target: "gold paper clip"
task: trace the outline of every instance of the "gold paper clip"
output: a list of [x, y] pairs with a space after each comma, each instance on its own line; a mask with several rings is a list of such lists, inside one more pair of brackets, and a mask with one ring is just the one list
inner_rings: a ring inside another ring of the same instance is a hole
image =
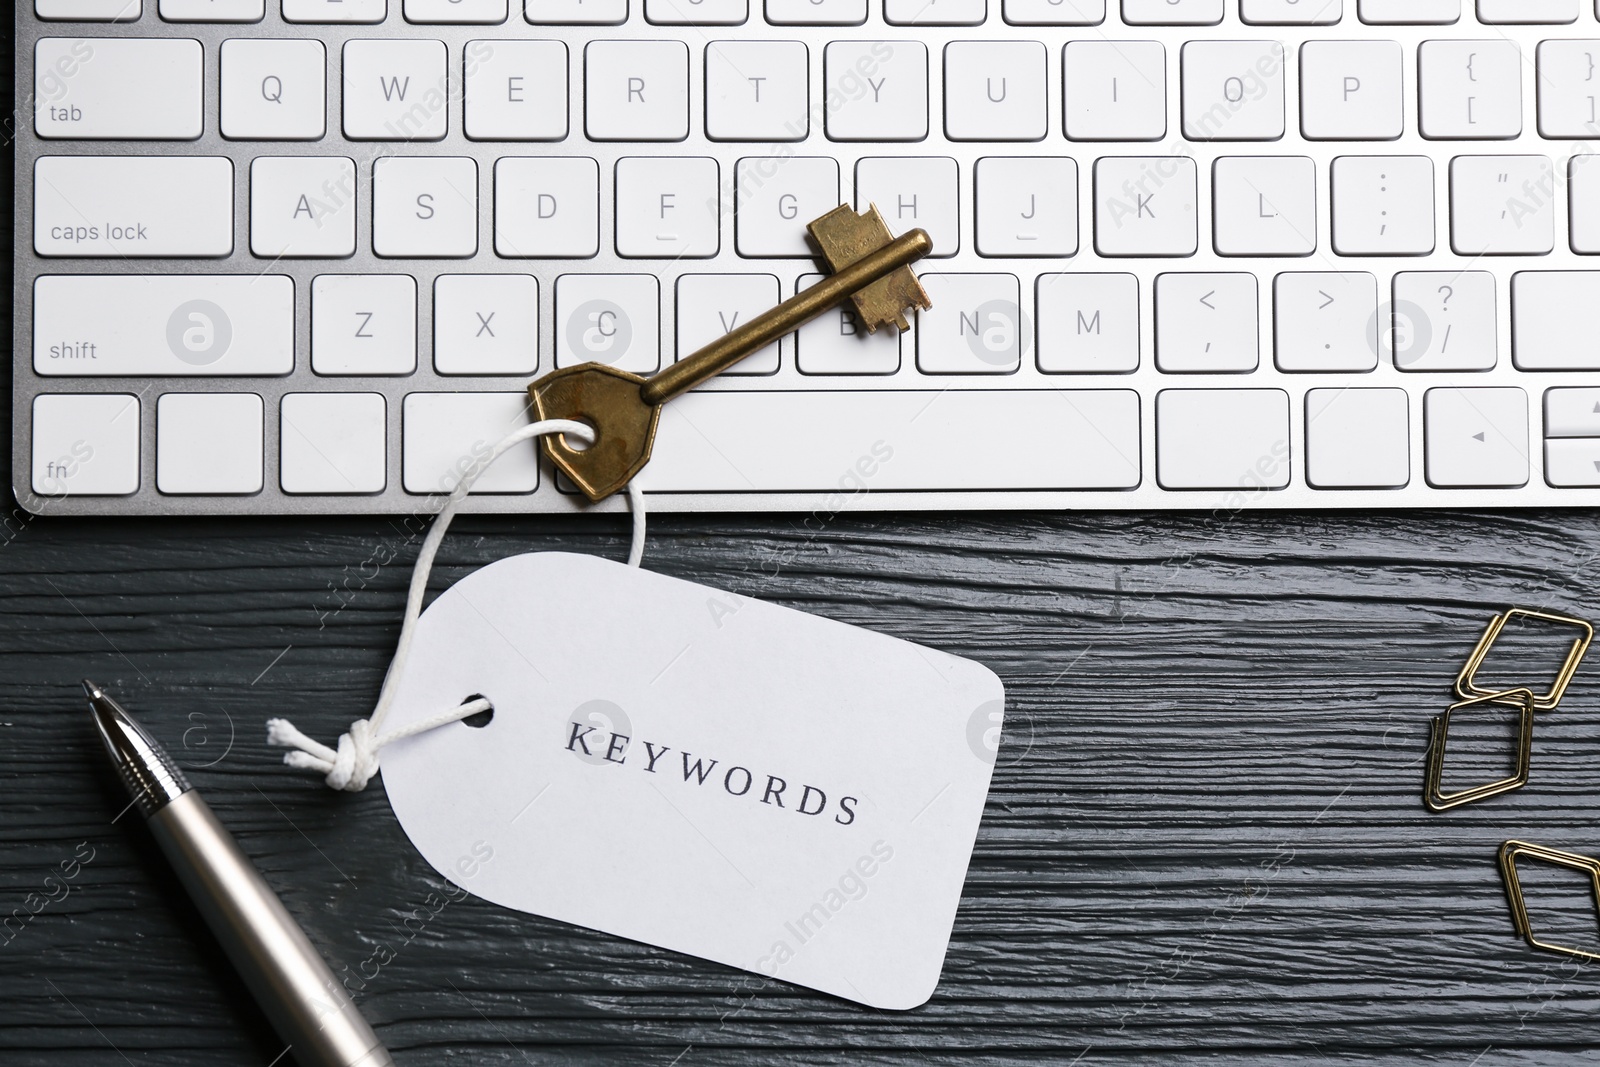
[[1558, 625], [1577, 628], [1580, 632], [1548, 692], [1534, 695], [1534, 707], [1539, 710], [1551, 710], [1559, 704], [1594, 635], [1594, 628], [1587, 621], [1528, 609], [1512, 608], [1493, 618], [1456, 680], [1457, 695], [1464, 700], [1472, 698], [1489, 698], [1500, 694], [1475, 684], [1475, 674], [1488, 655], [1494, 643], [1508, 622], [1515, 616], [1536, 619]]
[[1500, 865], [1517, 932], [1533, 947], [1541, 950], [1594, 960], [1600, 960], [1600, 954], [1539, 940], [1533, 933], [1516, 865], [1517, 855], [1524, 855], [1553, 864], [1579, 870], [1589, 875], [1596, 910], [1600, 912], [1600, 860], [1511, 839], [1500, 848]]
[[[1431, 811], [1443, 811], [1521, 788], [1528, 783], [1531, 764], [1531, 749], [1536, 701], [1534, 692], [1526, 688], [1518, 688], [1460, 701], [1432, 720], [1429, 755], [1426, 762], [1425, 803]], [[1484, 704], [1509, 705], [1520, 702], [1521, 710], [1515, 769], [1511, 777], [1449, 794], [1442, 793], [1443, 768], [1451, 714], [1459, 709]]]

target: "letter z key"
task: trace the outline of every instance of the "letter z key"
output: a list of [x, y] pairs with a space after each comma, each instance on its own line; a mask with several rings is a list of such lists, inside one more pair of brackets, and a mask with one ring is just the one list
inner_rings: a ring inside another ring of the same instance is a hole
[[555, 371], [528, 386], [537, 420], [574, 419], [594, 426], [596, 438], [585, 450], [574, 449], [561, 434], [542, 437], [542, 447], [554, 465], [574, 482], [591, 501], [599, 501], [623, 488], [649, 460], [662, 404], [711, 378], [826, 311], [849, 299], [869, 333], [891, 323], [903, 331], [909, 327], [904, 314], [911, 307], [931, 308], [931, 303], [908, 264], [932, 252], [932, 242], [925, 230], [913, 229], [893, 240], [875, 205], [861, 216], [842, 204], [807, 227], [833, 274], [648, 379], [595, 361]]

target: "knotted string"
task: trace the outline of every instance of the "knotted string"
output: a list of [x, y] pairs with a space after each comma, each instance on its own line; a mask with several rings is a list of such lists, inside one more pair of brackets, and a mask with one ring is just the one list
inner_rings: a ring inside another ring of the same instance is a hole
[[[413, 569], [400, 636], [374, 711], [369, 718], [356, 720], [332, 748], [309, 737], [284, 718], [268, 720], [268, 744], [292, 749], [283, 758], [287, 766], [323, 773], [330, 788], [354, 792], [363, 790], [379, 769], [379, 750], [391, 742], [441, 727], [491, 709], [491, 702], [481, 697], [439, 714], [386, 733], [380, 731], [390, 709], [412, 647], [415, 624], [420, 615], [434, 559], [452, 519], [474, 483], [500, 455], [516, 445], [547, 434], [563, 434], [592, 445], [595, 432], [585, 423], [558, 419], [535, 422], [511, 432], [464, 474], [437, 515], [423, 543]], [[646, 510], [642, 493], [632, 482], [626, 487], [633, 520], [628, 565], [637, 568], [642, 560], [646, 529]]]

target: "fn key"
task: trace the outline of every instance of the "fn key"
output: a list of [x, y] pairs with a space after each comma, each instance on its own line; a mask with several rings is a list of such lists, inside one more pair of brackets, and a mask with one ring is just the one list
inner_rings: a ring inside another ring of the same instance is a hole
[[41, 394], [34, 399], [33, 412], [31, 479], [34, 493], [46, 496], [90, 495], [127, 495], [139, 489], [140, 402], [136, 396], [125, 394]]

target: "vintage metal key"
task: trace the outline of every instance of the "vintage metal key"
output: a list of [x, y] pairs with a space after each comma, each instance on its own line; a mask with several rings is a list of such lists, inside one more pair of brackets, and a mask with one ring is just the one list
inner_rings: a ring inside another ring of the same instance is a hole
[[874, 205], [860, 215], [844, 204], [807, 226], [833, 274], [648, 379], [595, 361], [555, 371], [530, 384], [529, 392], [537, 419], [575, 419], [595, 427], [595, 443], [581, 450], [571, 447], [560, 434], [540, 439], [548, 458], [594, 502], [621, 490], [649, 460], [663, 403], [702, 383], [847, 299], [869, 333], [891, 323], [901, 330], [909, 328], [904, 313], [910, 307], [930, 308], [930, 301], [908, 265], [933, 250], [930, 236], [919, 228], [893, 239]]

